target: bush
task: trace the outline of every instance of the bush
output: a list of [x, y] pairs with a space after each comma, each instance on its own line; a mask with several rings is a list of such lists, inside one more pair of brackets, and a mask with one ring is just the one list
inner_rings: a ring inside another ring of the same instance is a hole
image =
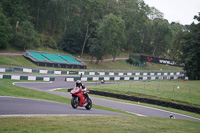
[[62, 50], [73, 54], [76, 53], [80, 53], [82, 48], [82, 43], [83, 37], [80, 31], [75, 29], [73, 29], [71, 30], [65, 31], [65, 32], [62, 38], [58, 44], [58, 47], [61, 48], [62, 48]]
[[127, 63], [132, 64], [133, 64], [133, 59], [134, 58], [130, 57], [129, 58], [127, 61]]
[[134, 65], [139, 65], [139, 61], [134, 59], [133, 62]]
[[138, 65], [139, 64], [138, 60], [135, 59], [131, 57], [127, 60], [127, 64], [128, 63], [132, 65], [135, 64], [133, 65]]
[[40, 39], [41, 46], [42, 45], [46, 47], [53, 48], [57, 48], [57, 46], [56, 41], [53, 39], [54, 38], [48, 35], [42, 35]]

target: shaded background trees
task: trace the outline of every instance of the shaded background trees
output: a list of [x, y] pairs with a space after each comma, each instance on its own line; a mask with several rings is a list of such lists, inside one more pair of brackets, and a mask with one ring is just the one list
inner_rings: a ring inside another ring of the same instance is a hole
[[12, 28], [6, 16], [4, 15], [3, 10], [1, 3], [0, 4], [0, 49], [5, 48], [7, 47], [9, 43], [13, 36], [12, 29]]
[[15, 46], [16, 46], [21, 49], [25, 49], [33, 47], [38, 47], [39, 39], [39, 35], [34, 29], [33, 23], [32, 25], [30, 21], [22, 21], [22, 22], [16, 32], [15, 37], [15, 44], [14, 42]]
[[198, 22], [197, 24], [193, 23], [191, 24], [191, 28], [190, 32], [183, 34], [181, 44], [182, 42], [182, 53], [181, 58], [183, 63], [185, 64], [184, 69], [186, 72], [190, 79], [200, 79], [200, 22], [200, 12], [199, 15], [194, 17]]
[[103, 46], [104, 44], [105, 49], [105, 53], [108, 54], [112, 55], [113, 59], [113, 61], [115, 61], [115, 57], [121, 52], [121, 49], [125, 41], [125, 26], [124, 21], [120, 18], [112, 14], [110, 14], [105, 16], [104, 17], [102, 22], [99, 26], [98, 31], [97, 29], [98, 38], [100, 46]]
[[[43, 35], [40, 36], [40, 46], [49, 46], [42, 44], [45, 37], [46, 38], [50, 38], [56, 40], [49, 43], [53, 46], [57, 46], [55, 44], [51, 44], [57, 42], [58, 47], [70, 53], [70, 52], [74, 53], [75, 52], [82, 56], [84, 52], [85, 53], [89, 53], [90, 46], [89, 43], [89, 39], [95, 37], [91, 35], [98, 29], [101, 24], [103, 20], [103, 16], [110, 14], [118, 17], [124, 21], [125, 26], [125, 30], [121, 30], [122, 34], [125, 34], [125, 40], [122, 45], [124, 49], [130, 53], [145, 53], [154, 55], [159, 56], [166, 56], [170, 55], [168, 50], [171, 49], [171, 43], [172, 37], [176, 37], [171, 35], [172, 31], [174, 31], [177, 29], [171, 29], [171, 25], [167, 22], [169, 21], [163, 19], [163, 15], [160, 11], [153, 7], [150, 7], [140, 0], [85, 0], [87, 1], [79, 0], [11, 0], [2, 0], [1, 3], [3, 8], [2, 12], [8, 20], [8, 24], [12, 25], [12, 32], [15, 36], [17, 28], [22, 27], [22, 22], [26, 21], [30, 21], [34, 27], [33, 31]], [[76, 34], [75, 31], [79, 34], [78, 44], [74, 45], [74, 43], [66, 43], [70, 40], [76, 40], [78, 35], [71, 35]], [[6, 41], [12, 46], [16, 46], [16, 37], [11, 41]], [[111, 50], [117, 52], [118, 46], [113, 46]], [[76, 49], [79, 49], [81, 46], [81, 51]], [[65, 43], [62, 41], [65, 40]], [[121, 34], [120, 32], [117, 34]]]
[[[167, 58], [169, 58], [181, 63], [191, 64], [187, 62], [194, 60], [198, 54], [194, 51], [189, 51], [195, 56], [186, 56], [187, 49], [197, 46], [197, 42], [199, 41], [197, 36], [198, 32], [195, 30], [199, 28], [196, 24], [191, 24], [191, 31], [190, 29], [190, 25], [183, 25], [173, 22], [171, 24], [166, 20], [163, 19], [163, 13], [153, 7], [149, 7], [143, 0], [0, 0], [0, 26], [0, 49], [4, 49], [8, 46], [13, 47], [17, 47], [23, 50], [27, 48], [42, 47], [47, 47], [64, 50], [69, 53], [75, 53], [81, 56], [85, 53], [89, 54], [93, 57], [96, 57], [97, 61], [102, 60], [104, 55], [113, 55], [113, 61], [120, 52], [121, 47], [131, 54], [136, 53], [142, 53]], [[191, 67], [189, 65], [185, 65], [186, 69]], [[198, 64], [197, 61], [194, 66]]]
[[161, 19], [157, 18], [153, 20], [152, 29], [151, 46], [152, 44], [152, 55], [156, 55], [157, 56], [165, 54], [170, 47], [171, 37], [172, 32], [168, 23], [168, 21]]
[[81, 51], [82, 45], [83, 35], [79, 29], [67, 29], [64, 34], [61, 40], [58, 44], [59, 47], [65, 51], [71, 53], [75, 54], [76, 53], [80, 53]]

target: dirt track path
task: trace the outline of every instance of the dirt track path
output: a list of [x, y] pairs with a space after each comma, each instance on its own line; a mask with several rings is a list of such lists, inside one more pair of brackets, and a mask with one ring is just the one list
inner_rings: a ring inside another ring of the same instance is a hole
[[0, 52], [0, 56], [1, 55], [14, 56], [22, 56], [24, 54], [22, 53], [4, 53]]
[[[110, 58], [108, 59], [103, 59], [103, 62], [108, 61], [112, 61], [113, 59], [114, 58]], [[125, 60], [129, 58], [127, 58], [115, 58], [115, 60]], [[88, 60], [82, 59], [84, 61], [90, 61], [92, 60]], [[94, 61], [94, 60], [93, 59], [93, 61]], [[96, 60], [95, 59], [95, 61], [96, 61]]]

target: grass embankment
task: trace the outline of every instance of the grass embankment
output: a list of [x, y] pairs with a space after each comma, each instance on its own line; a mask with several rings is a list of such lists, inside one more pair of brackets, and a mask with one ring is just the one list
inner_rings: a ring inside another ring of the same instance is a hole
[[[7, 96], [18, 97], [29, 98], [33, 99], [44, 100], [58, 102], [67, 104], [71, 104], [71, 100], [72, 99], [63, 97], [56, 95], [54, 95], [52, 94], [39, 91], [25, 88], [12, 85], [13, 82], [17, 82], [15, 81], [17, 80], [1, 79], [0, 80], [0, 96]], [[130, 114], [123, 111], [114, 109], [101, 106], [93, 104], [93, 108], [105, 110], [121, 113], [128, 114]], [[18, 82], [24, 82], [24, 81], [16, 81]]]
[[196, 133], [200, 133], [199, 122], [193, 121], [182, 120], [174, 119], [154, 118], [150, 117], [149, 118], [145, 117], [129, 116], [47, 116], [32, 116], [30, 117], [0, 117], [0, 132], [49, 132], [47, 133], [54, 132], [71, 132], [76, 133], [80, 132], [87, 133], [91, 132], [96, 133], [102, 132], [106, 133], [119, 132], [133, 132], [142, 133], [146, 132], [157, 133], [163, 132], [170, 133], [190, 133], [188, 132]]
[[[150, 63], [147, 62], [146, 65], [146, 67], [138, 67], [134, 66], [134, 67], [127, 63], [126, 62], [125, 60], [116, 60], [116, 62], [111, 61], [107, 61], [99, 62], [97, 65], [94, 60], [93, 63], [88, 62], [90, 61], [85, 62], [87, 63], [87, 69], [98, 69], [117, 70], [115, 69], [122, 70], [161, 70], [159, 69], [166, 70], [175, 70], [182, 71], [182, 68], [178, 67], [168, 66], [170, 65], [165, 65]], [[14, 56], [8, 55], [10, 56], [0, 56], [0, 65], [20, 66], [23, 67], [35, 67], [45, 69], [49, 69], [66, 70], [72, 70], [70, 69], [64, 69], [49, 67], [40, 67], [36, 65], [22, 56]], [[47, 50], [41, 50], [45, 52], [58, 53], [64, 54], [64, 52], [63, 51]], [[81, 58], [87, 60], [91, 57], [89, 55], [85, 55]], [[125, 57], [128, 57], [128, 54], [122, 54], [118, 56], [123, 58]], [[72, 55], [77, 58], [79, 56], [77, 55]], [[105, 58], [113, 58], [108, 56], [108, 57]], [[67, 54], [66, 52], [65, 54]], [[75, 70], [77, 70], [76, 68]]]
[[171, 102], [187, 105], [192, 106], [200, 107], [200, 81], [185, 81], [187, 82], [179, 81], [152, 81], [150, 82], [145, 82], [131, 83], [115, 84], [96, 86], [97, 85], [89, 86], [88, 85], [88, 89], [102, 91], [120, 94], [122, 94], [144, 98], [148, 98], [161, 100]]
[[0, 65], [5, 65], [16, 66], [31, 67], [37, 67], [37, 65], [36, 65], [22, 56], [0, 56]]
[[124, 60], [116, 60], [116, 62], [111, 61], [99, 62], [97, 65], [95, 62], [91, 63], [90, 62], [86, 62], [87, 64], [87, 68], [90, 69], [101, 69], [116, 70], [116, 69], [123, 70], [161, 70], [159, 69], [166, 70], [175, 70], [180, 71], [184, 70], [180, 67], [177, 67], [166, 65], [157, 64], [153, 63], [148, 63], [147, 61], [146, 66], [147, 67], [143, 67], [133, 66], [129, 64]]
[[44, 67], [38, 66], [33, 63], [25, 58], [26, 57], [20, 56], [0, 56], [0, 65], [15, 66], [22, 67], [26, 67], [24, 68], [28, 67], [38, 69], [44, 69], [55, 70], [68, 71], [66, 70], [76, 71], [80, 71], [80, 69], [68, 69], [62, 68], [48, 67]]

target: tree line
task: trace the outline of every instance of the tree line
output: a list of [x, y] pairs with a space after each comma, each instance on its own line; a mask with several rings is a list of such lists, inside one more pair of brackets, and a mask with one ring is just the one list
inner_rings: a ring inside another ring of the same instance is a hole
[[130, 53], [143, 53], [155, 56], [160, 56], [169, 58], [181, 62], [183, 58], [180, 56], [183, 52], [182, 45], [183, 47], [182, 39], [184, 34], [191, 32], [190, 25], [182, 25], [175, 22], [169, 23], [168, 20], [164, 19], [162, 13], [154, 7], [150, 7], [142, 0], [0, 0], [0, 49], [3, 49], [9, 46], [21, 49], [30, 49], [34, 47], [47, 47], [61, 49], [67, 52], [79, 54], [82, 56], [84, 52], [89, 54], [97, 59], [97, 63], [102, 60], [104, 55], [112, 55], [114, 62], [116, 56], [123, 50]]

